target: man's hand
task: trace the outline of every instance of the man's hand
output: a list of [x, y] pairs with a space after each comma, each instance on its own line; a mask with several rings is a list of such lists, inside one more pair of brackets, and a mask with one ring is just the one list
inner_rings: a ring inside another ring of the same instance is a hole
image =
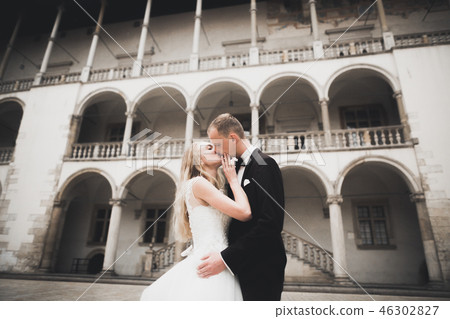
[[223, 271], [226, 267], [219, 253], [215, 252], [217, 253], [211, 253], [200, 259], [205, 261], [197, 267], [197, 271], [198, 275], [202, 278], [208, 278], [214, 275], [216, 275]]

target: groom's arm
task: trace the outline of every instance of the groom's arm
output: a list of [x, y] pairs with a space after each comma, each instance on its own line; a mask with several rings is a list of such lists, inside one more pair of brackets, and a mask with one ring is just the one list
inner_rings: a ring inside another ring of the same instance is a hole
[[284, 218], [284, 199], [283, 184], [280, 170], [276, 162], [270, 156], [264, 159], [268, 165], [259, 165], [255, 174], [253, 174], [254, 178], [251, 179], [251, 183], [255, 183], [257, 197], [255, 202], [258, 204], [258, 212], [251, 212], [258, 215], [255, 226], [246, 234], [238, 239], [237, 241], [221, 252], [222, 259], [227, 266], [233, 273], [238, 274], [254, 256], [260, 254], [264, 247], [278, 236], [282, 230]]

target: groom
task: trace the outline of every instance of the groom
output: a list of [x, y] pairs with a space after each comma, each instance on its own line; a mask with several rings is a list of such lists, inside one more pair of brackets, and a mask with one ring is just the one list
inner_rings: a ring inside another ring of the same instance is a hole
[[[252, 213], [252, 219], [246, 223], [233, 219], [230, 224], [228, 236], [229, 246], [219, 253], [212, 253], [202, 258], [204, 262], [198, 266], [198, 273], [200, 277], [207, 278], [219, 273], [227, 268], [234, 275], [238, 276], [244, 300], [268, 300], [279, 301], [282, 294], [286, 261], [285, 250], [281, 236], [284, 218], [284, 193], [281, 173], [276, 161], [251, 144], [244, 136], [244, 131], [240, 122], [229, 113], [218, 115], [208, 127], [208, 135], [215, 148], [216, 153], [220, 155], [227, 153], [239, 159], [236, 167], [238, 174], [238, 179], [248, 197]], [[228, 185], [228, 196], [233, 198], [233, 194]]]

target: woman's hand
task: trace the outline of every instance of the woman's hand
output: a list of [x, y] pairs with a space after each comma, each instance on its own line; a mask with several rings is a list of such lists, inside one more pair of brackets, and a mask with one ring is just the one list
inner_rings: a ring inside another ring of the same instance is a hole
[[235, 166], [235, 164], [232, 160], [228, 154], [223, 154], [222, 158], [222, 163], [223, 171], [230, 185], [235, 182], [238, 182]]

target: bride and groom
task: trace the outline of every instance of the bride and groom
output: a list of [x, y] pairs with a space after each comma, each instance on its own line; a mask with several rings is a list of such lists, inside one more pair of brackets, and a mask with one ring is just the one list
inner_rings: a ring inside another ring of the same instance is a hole
[[[280, 300], [283, 287], [286, 256], [281, 234], [284, 218], [284, 193], [281, 172], [275, 160], [263, 153], [246, 139], [241, 123], [229, 113], [218, 116], [209, 126], [208, 133], [211, 143], [194, 143], [186, 151], [182, 160], [180, 182], [177, 189], [176, 204], [173, 221], [176, 239], [182, 241], [192, 239], [193, 245], [181, 254], [188, 258], [185, 258], [143, 291], [140, 300]], [[235, 156], [239, 159], [236, 165], [230, 156]], [[229, 181], [224, 188], [225, 178]], [[223, 173], [218, 169], [222, 166]]]

